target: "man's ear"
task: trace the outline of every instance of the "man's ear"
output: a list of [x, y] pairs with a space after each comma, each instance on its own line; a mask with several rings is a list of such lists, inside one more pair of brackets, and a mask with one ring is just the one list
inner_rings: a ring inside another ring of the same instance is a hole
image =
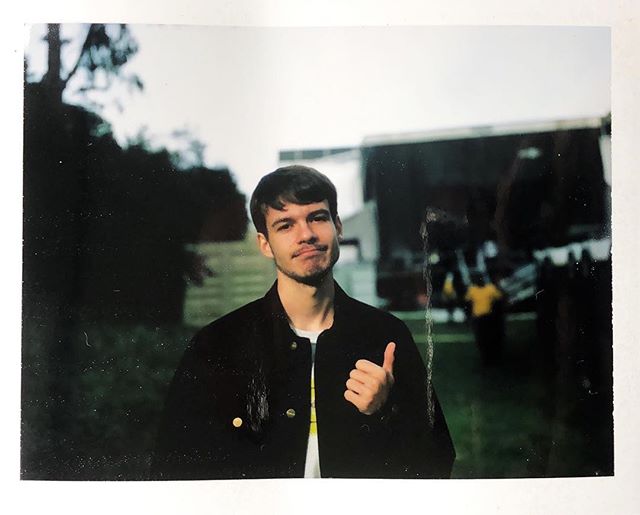
[[339, 216], [337, 214], [336, 216], [335, 222], [334, 224], [336, 228], [338, 239], [338, 240], [342, 240], [343, 232], [343, 228], [342, 223]]
[[257, 240], [259, 248], [261, 252], [265, 257], [272, 258], [274, 257], [269, 243], [267, 237], [262, 233], [257, 233]]

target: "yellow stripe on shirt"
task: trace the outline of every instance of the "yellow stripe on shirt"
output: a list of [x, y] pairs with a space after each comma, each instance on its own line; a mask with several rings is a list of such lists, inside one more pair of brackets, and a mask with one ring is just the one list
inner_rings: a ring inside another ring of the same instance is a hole
[[314, 375], [312, 370], [311, 379], [311, 403], [310, 426], [310, 434], [317, 434], [317, 423], [315, 403], [315, 388]]

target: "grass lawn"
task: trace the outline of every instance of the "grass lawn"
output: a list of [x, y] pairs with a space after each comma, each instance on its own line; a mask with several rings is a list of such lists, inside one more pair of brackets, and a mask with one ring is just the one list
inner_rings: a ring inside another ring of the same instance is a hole
[[[505, 348], [502, 362], [494, 367], [483, 368], [469, 324], [435, 324], [432, 331], [434, 344], [433, 381], [447, 420], [457, 453], [453, 478], [481, 478], [583, 476], [607, 474], [608, 465], [602, 456], [611, 444], [611, 437], [606, 420], [593, 421], [583, 413], [595, 410], [591, 400], [547, 371], [539, 351], [534, 318], [507, 321]], [[420, 348], [426, 345], [425, 323], [419, 320], [406, 320]]]

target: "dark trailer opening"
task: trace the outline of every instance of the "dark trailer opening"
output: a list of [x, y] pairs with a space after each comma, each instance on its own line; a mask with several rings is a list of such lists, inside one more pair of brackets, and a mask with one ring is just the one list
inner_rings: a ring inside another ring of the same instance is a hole
[[533, 123], [516, 127], [488, 127], [405, 135], [366, 138], [362, 150], [363, 181], [365, 201], [374, 201], [377, 206], [380, 253], [378, 265], [378, 294], [389, 301], [390, 307], [412, 309], [413, 298], [425, 293], [424, 264], [430, 260], [435, 289], [446, 270], [459, 266], [461, 255], [473, 270], [478, 250], [491, 241], [497, 250], [488, 264], [490, 273], [504, 279], [527, 263], [533, 263], [533, 251], [593, 239], [609, 238], [610, 188], [606, 181], [601, 153], [601, 139], [610, 137], [610, 118], [592, 119], [545, 123]]

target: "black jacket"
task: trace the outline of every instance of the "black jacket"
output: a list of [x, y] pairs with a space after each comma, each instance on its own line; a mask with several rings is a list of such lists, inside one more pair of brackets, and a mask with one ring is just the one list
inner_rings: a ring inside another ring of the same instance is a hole
[[[274, 285], [265, 296], [219, 319], [200, 330], [187, 348], [169, 391], [151, 475], [157, 479], [257, 478], [303, 477], [309, 431], [311, 351], [309, 340], [295, 335], [291, 329]], [[336, 284], [334, 325], [319, 336], [315, 358], [315, 392], [321, 473], [323, 477], [449, 478], [455, 454], [443, 414], [432, 389], [432, 425], [428, 413], [428, 387], [425, 369], [408, 328], [396, 317], [350, 298]], [[372, 416], [361, 414], [356, 407], [344, 399], [345, 383], [358, 358], [381, 364], [385, 347], [390, 340], [396, 342], [394, 369], [395, 382], [385, 406]]]

